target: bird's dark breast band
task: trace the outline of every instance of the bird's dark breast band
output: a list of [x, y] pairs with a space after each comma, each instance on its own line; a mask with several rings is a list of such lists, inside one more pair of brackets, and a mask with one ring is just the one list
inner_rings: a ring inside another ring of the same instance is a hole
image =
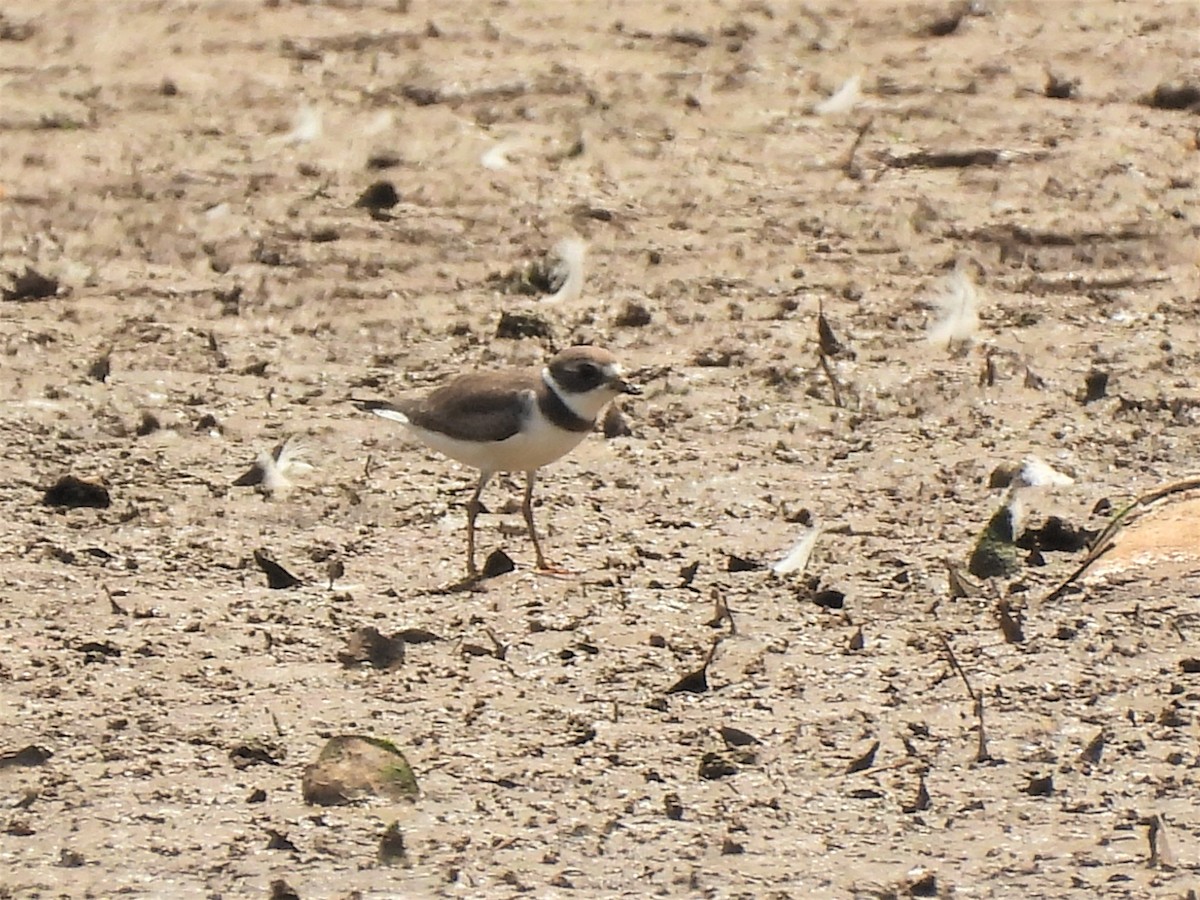
[[572, 411], [554, 390], [546, 386], [546, 388], [537, 392], [537, 404], [542, 414], [554, 425], [564, 430], [576, 433], [586, 433], [594, 427], [594, 420], [588, 420], [579, 416]]

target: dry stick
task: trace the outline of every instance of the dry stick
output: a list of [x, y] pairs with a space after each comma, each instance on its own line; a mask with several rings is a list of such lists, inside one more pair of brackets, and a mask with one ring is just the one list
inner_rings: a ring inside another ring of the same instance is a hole
[[1128, 521], [1134, 513], [1144, 509], [1152, 504], [1173, 494], [1200, 488], [1200, 477], [1192, 477], [1165, 484], [1134, 499], [1119, 511], [1097, 538], [1088, 554], [1078, 567], [1053, 591], [1043, 599], [1043, 603], [1059, 599], [1073, 583], [1082, 576], [1084, 572], [1115, 545], [1115, 535]]
[[102, 584], [101, 586], [110, 604], [110, 611], [115, 615], [129, 615], [128, 611], [117, 603], [111, 591], [107, 585]]
[[952, 666], [962, 679], [969, 696], [974, 702], [974, 709], [978, 720], [979, 730], [979, 738], [976, 762], [985, 762], [992, 758], [988, 752], [984, 720], [983, 697], [975, 692], [964, 670], [959, 663], [949, 642], [945, 635], [938, 635], [943, 647]]
[[824, 353], [820, 353], [819, 358], [824, 372], [828, 379], [832, 389], [835, 406], [842, 409], [844, 405], [841, 395], [839, 384], [831, 368], [827, 357]]
[[730, 607], [718, 589], [714, 588], [712, 592], [715, 607], [714, 614], [714, 621], [718, 623], [723, 620], [727, 621], [729, 625], [731, 635], [737, 634], [737, 630]]
[[896, 762], [876, 767], [868, 768], [855, 773], [843, 773], [846, 774], [853, 774], [857, 776], [869, 776], [902, 768], [921, 763], [921, 760], [911, 757], [907, 757]]
[[717, 635], [714, 640], [712, 645], [705, 658], [701, 671], [707, 671], [712, 662], [718, 648], [725, 636], [723, 635]]
[[873, 115], [859, 126], [854, 140], [848, 152], [847, 157], [842, 167], [842, 171], [851, 179], [858, 180], [862, 177], [862, 171], [856, 163], [856, 155], [874, 122]]

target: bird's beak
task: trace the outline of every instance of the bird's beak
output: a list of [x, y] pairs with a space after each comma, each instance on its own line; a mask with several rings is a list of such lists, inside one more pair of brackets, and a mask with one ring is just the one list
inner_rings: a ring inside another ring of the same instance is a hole
[[621, 394], [636, 395], [642, 394], [642, 388], [625, 380], [624, 378], [619, 378], [614, 381], [614, 386]]

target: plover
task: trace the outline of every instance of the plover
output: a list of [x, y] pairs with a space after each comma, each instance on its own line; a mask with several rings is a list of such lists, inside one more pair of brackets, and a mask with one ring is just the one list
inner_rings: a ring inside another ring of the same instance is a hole
[[538, 469], [569, 453], [593, 428], [598, 414], [619, 394], [639, 394], [641, 389], [625, 381], [621, 367], [611, 352], [593, 346], [574, 346], [557, 353], [541, 371], [474, 372], [460, 376], [423, 397], [394, 402], [353, 399], [358, 408], [401, 423], [426, 446], [481, 472], [467, 509], [467, 565], [469, 577], [479, 576], [475, 561], [475, 521], [482, 507], [480, 493], [496, 472], [525, 472], [526, 480], [522, 511], [535, 551], [538, 569], [549, 570], [534, 524], [532, 494]]

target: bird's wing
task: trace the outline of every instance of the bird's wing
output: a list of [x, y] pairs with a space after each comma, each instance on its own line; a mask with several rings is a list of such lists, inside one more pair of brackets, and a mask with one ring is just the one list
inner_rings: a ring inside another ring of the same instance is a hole
[[517, 433], [536, 400], [534, 377], [512, 373], [472, 373], [458, 378], [418, 401], [401, 405], [401, 411], [414, 426], [443, 434], [455, 439], [481, 441], [502, 441]]

